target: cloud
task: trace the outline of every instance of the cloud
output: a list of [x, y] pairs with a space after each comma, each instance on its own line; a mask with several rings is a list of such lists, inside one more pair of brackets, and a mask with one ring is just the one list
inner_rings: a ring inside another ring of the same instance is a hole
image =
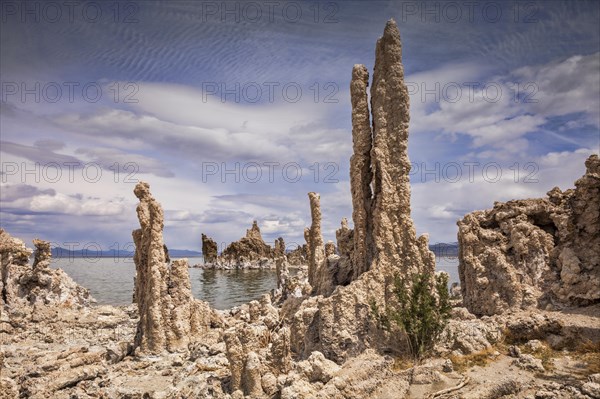
[[584, 160], [596, 151], [588, 148], [582, 148], [575, 151], [567, 151], [546, 154], [532, 158], [528, 163], [506, 164], [500, 165], [501, 176], [497, 177], [496, 168], [484, 169], [485, 163], [479, 163], [470, 174], [467, 167], [463, 167], [461, 178], [454, 182], [454, 175], [449, 179], [440, 178], [412, 185], [412, 213], [418, 232], [433, 232], [432, 238], [438, 241], [455, 241], [457, 228], [454, 222], [461, 219], [469, 212], [492, 208], [495, 201], [508, 201], [513, 199], [542, 198], [555, 186], [565, 190], [573, 187], [575, 181], [585, 173]]
[[481, 74], [473, 73], [471, 80], [467, 76], [473, 72], [469, 67], [464, 74], [456, 65], [449, 65], [406, 77], [411, 91], [411, 131], [417, 134], [437, 131], [447, 135], [466, 135], [471, 139], [470, 147], [504, 159], [525, 154], [531, 137], [544, 133], [546, 124], [553, 118], [569, 114], [582, 115], [583, 120], [574, 126], [592, 125], [598, 128], [600, 115], [600, 84], [600, 52], [587, 56], [577, 55], [561, 61], [554, 61], [545, 65], [527, 66], [519, 68], [506, 75], [488, 75], [482, 78]]
[[47, 151], [54, 151], [64, 149], [66, 145], [64, 142], [58, 140], [50, 139], [41, 139], [43, 140], [38, 140], [34, 142], [34, 146]]
[[52, 190], [40, 191], [36, 194], [28, 197], [23, 196], [10, 200], [2, 198], [2, 211], [14, 214], [46, 214], [61, 215], [84, 216], [119, 216], [129, 207], [129, 203], [121, 199], [117, 198], [109, 200], [80, 195], [66, 195], [61, 193], [57, 193]]
[[250, 205], [254, 205], [267, 208], [269, 209], [286, 210], [297, 208], [303, 205], [304, 198], [289, 197], [291, 195], [275, 195], [267, 193], [263, 194], [240, 193], [236, 194], [216, 195], [212, 197], [214, 201], [222, 205], [237, 205], [241, 204]]
[[69, 155], [56, 153], [49, 148], [43, 148], [39, 146], [31, 146], [5, 141], [0, 141], [1, 145], [1, 151], [21, 157], [42, 165], [48, 165], [56, 163], [62, 166], [71, 164], [76, 168], [83, 167], [83, 162], [77, 158]]
[[349, 154], [351, 146], [349, 130], [330, 127], [327, 120], [333, 109], [338, 109], [339, 105], [326, 106], [313, 102], [310, 95], [296, 103], [255, 104], [251, 105], [226, 102], [195, 89], [178, 85], [150, 83], [140, 83], [139, 102], [127, 110], [113, 108], [98, 110], [88, 113], [66, 113], [53, 116], [53, 122], [58, 128], [68, 131], [80, 138], [113, 137], [123, 141], [122, 147], [133, 147], [150, 151], [158, 151], [199, 163], [203, 161], [252, 160], [288, 162], [327, 160], [336, 161]]
[[164, 163], [154, 158], [147, 157], [143, 155], [130, 152], [126, 152], [110, 148], [93, 147], [91, 148], [80, 148], [76, 149], [75, 153], [86, 155], [91, 161], [100, 165], [105, 169], [111, 170], [114, 172], [118, 171], [123, 174], [134, 176], [138, 174], [151, 174], [161, 177], [174, 177], [175, 175]]
[[533, 101], [527, 104], [529, 109], [539, 115], [548, 117], [559, 116], [575, 113], [581, 113], [585, 116], [584, 122], [600, 129], [600, 72], [600, 53], [586, 55], [576, 55], [561, 61], [557, 61], [541, 66], [527, 66], [516, 69], [510, 76], [522, 85], [529, 83], [534, 83], [523, 95], [527, 95]]
[[[24, 212], [11, 214], [11, 210], [5, 211], [4, 206], [0, 212], [1, 226], [12, 235], [20, 238], [30, 244], [35, 237], [51, 241], [53, 245], [81, 249], [89, 245], [94, 248], [100, 246], [104, 249], [113, 248], [118, 248], [130, 250], [132, 246], [131, 230], [135, 227], [134, 220], [128, 222], [115, 217], [85, 216], [87, 223], [82, 223], [82, 216], [66, 214], [53, 214]], [[126, 234], [120, 234], [119, 229], [123, 229]], [[93, 223], [93, 229], [90, 229], [90, 223]]]
[[30, 210], [34, 212], [77, 215], [82, 216], [112, 216], [119, 215], [124, 212], [125, 208], [123, 201], [115, 200], [104, 200], [96, 198], [76, 198], [57, 193], [55, 196], [37, 196], [33, 198], [30, 204]]
[[165, 211], [165, 217], [166, 223], [173, 225], [179, 224], [184, 225], [192, 223], [193, 224], [236, 224], [240, 222], [247, 223], [252, 221], [253, 214], [238, 210], [213, 208], [198, 212], [194, 212], [187, 210], [169, 210]]
[[0, 201], [5, 202], [10, 202], [21, 199], [34, 197], [40, 195], [52, 196], [56, 195], [55, 190], [51, 189], [41, 190], [35, 186], [24, 184], [9, 184], [1, 186]]
[[84, 168], [88, 164], [94, 164], [113, 173], [120, 173], [131, 177], [140, 174], [153, 174], [160, 177], [173, 177], [174, 173], [162, 162], [153, 158], [131, 152], [126, 152], [111, 148], [101, 147], [79, 148], [75, 149], [75, 154], [85, 156], [80, 158], [71, 155], [54, 152], [66, 147], [64, 142], [56, 140], [38, 140], [31, 146], [4, 141], [1, 142], [3, 152], [27, 159], [43, 167], [68, 170]]

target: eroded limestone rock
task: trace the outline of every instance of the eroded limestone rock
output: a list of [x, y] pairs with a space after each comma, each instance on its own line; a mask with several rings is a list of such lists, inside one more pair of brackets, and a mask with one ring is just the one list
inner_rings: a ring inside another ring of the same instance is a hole
[[233, 392], [239, 391], [245, 395], [260, 397], [266, 393], [272, 394], [277, 391], [276, 382], [277, 376], [287, 373], [291, 367], [290, 335], [288, 327], [280, 327], [278, 312], [276, 308], [272, 306], [269, 295], [265, 295], [259, 301], [252, 301], [248, 307], [248, 318], [243, 314], [238, 314], [240, 322], [224, 331], [223, 337], [226, 347], [226, 353], [231, 374], [230, 389]]
[[275, 242], [274, 255], [276, 258], [281, 257], [285, 257], [286, 255], [286, 251], [284, 239], [280, 236]]
[[328, 257], [335, 254], [336, 250], [335, 244], [331, 241], [328, 241], [325, 245], [325, 257]]
[[348, 222], [346, 218], [343, 218], [340, 229], [336, 230], [336, 234], [337, 246], [339, 257], [336, 268], [335, 273], [332, 277], [333, 283], [335, 285], [346, 285], [350, 283], [355, 273], [355, 269], [353, 267], [353, 259], [354, 243], [353, 241], [354, 231], [348, 227]]
[[[376, 56], [371, 93], [372, 130], [371, 167], [373, 177], [371, 184], [373, 188], [370, 215], [372, 222], [373, 259], [369, 268], [391, 268], [405, 275], [417, 272], [433, 273], [435, 266], [435, 256], [428, 248], [428, 237], [423, 235], [417, 239], [410, 211], [410, 189], [409, 174], [411, 166], [408, 156], [409, 95], [404, 80], [401, 43], [398, 29], [394, 21], [389, 21], [386, 26], [383, 37], [377, 41]], [[364, 185], [356, 191], [367, 190]], [[369, 195], [368, 191], [363, 196]]]
[[[393, 280], [396, 273], [407, 277], [414, 273], [433, 273], [435, 268], [435, 256], [428, 248], [427, 235], [417, 238], [410, 212], [410, 187], [409, 180], [410, 164], [407, 153], [409, 113], [409, 95], [404, 81], [399, 31], [393, 19], [387, 23], [383, 36], [377, 42], [375, 68], [371, 90], [372, 129], [369, 123], [367, 92], [368, 75], [364, 66], [354, 66], [351, 86], [354, 152], [351, 164], [351, 182], [354, 211], [352, 282], [346, 286], [337, 286], [330, 296], [309, 298], [296, 308], [285, 308], [292, 327], [292, 349], [305, 359], [314, 351], [319, 351], [329, 359], [338, 363], [371, 347], [400, 349], [398, 343], [401, 339], [382, 332], [375, 321], [369, 304], [375, 302], [380, 309], [385, 309], [393, 298]], [[305, 235], [309, 237], [309, 253], [314, 253], [311, 242], [313, 235], [310, 230]], [[343, 226], [340, 234], [347, 242], [350, 235]], [[348, 247], [340, 244], [340, 252], [349, 255]], [[319, 266], [313, 262], [313, 271]], [[314, 207], [311, 200], [311, 212]], [[337, 270], [343, 269], [337, 264]]]
[[211, 238], [204, 234], [202, 234], [202, 252], [204, 259], [204, 263], [213, 263], [217, 261], [218, 253], [218, 247], [216, 242]]
[[363, 65], [355, 65], [353, 69], [350, 90], [352, 106], [352, 124], [353, 154], [350, 160], [350, 172], [354, 227], [353, 254], [354, 274], [353, 278], [355, 279], [370, 268], [373, 256], [372, 225], [373, 221], [371, 216], [372, 198], [371, 184], [373, 177], [371, 162], [371, 155], [373, 135], [371, 126], [367, 91], [369, 76], [367, 68]]
[[600, 300], [600, 162], [597, 155], [591, 155], [586, 162], [586, 174], [575, 183], [576, 188], [563, 192], [557, 187], [550, 191], [547, 198], [509, 201], [505, 203], [496, 202], [491, 210], [472, 212], [459, 221], [459, 272], [464, 303], [471, 312], [480, 315], [498, 314], [514, 308], [521, 308], [590, 304]]
[[284, 379], [280, 379], [283, 386], [281, 392], [281, 399], [308, 398], [321, 398], [325, 399], [342, 398], [404, 398], [409, 388], [409, 377], [392, 370], [392, 361], [383, 358], [372, 351], [367, 351], [361, 355], [346, 362], [342, 368], [330, 361], [321, 352], [313, 352], [306, 360], [296, 363], [293, 371]]
[[288, 265], [287, 261], [285, 257], [278, 257], [276, 260], [276, 268], [277, 284], [277, 288], [281, 288], [286, 285], [286, 281], [289, 277], [289, 272]]
[[322, 265], [325, 255], [325, 249], [321, 229], [320, 195], [311, 191], [308, 195], [310, 203], [311, 220], [312, 220], [311, 226], [309, 229], [305, 229], [305, 238], [307, 242], [308, 254], [308, 280], [314, 291], [319, 293], [319, 288], [317, 285], [317, 280], [320, 276], [319, 271]]
[[134, 344], [140, 354], [157, 354], [166, 351], [175, 351], [187, 348], [188, 343], [193, 339], [198, 339], [218, 317], [208, 304], [194, 299], [191, 290], [187, 259], [177, 260], [169, 267], [166, 261], [162, 232], [164, 220], [162, 206], [152, 197], [147, 183], [139, 182], [133, 191], [140, 202], [137, 208], [138, 217], [141, 228], [133, 231], [134, 242], [136, 247], [134, 261], [136, 265], [135, 294], [140, 318], [138, 324]]
[[252, 227], [246, 231], [246, 235], [239, 240], [229, 244], [218, 259], [218, 268], [271, 268], [276, 265], [274, 261], [276, 257], [273, 248], [264, 242], [257, 221], [254, 221]]
[[28, 266], [29, 257], [31, 256], [32, 250], [26, 247], [23, 241], [17, 238], [11, 237], [5, 230], [0, 229], [0, 263], [1, 270], [0, 287], [2, 295], [0, 297], [0, 305], [9, 304], [17, 302], [20, 297], [19, 292], [19, 277]]
[[287, 254], [287, 258], [290, 265], [295, 266], [300, 266], [308, 264], [308, 247], [306, 243], [302, 245], [298, 245], [297, 248], [291, 251]]
[[50, 269], [51, 255], [51, 247], [49, 242], [37, 239], [33, 241], [36, 248], [33, 266], [28, 264], [32, 251], [24, 245], [23, 241], [12, 237], [4, 230], [0, 228], [0, 257], [1, 261], [0, 270], [0, 305], [6, 305], [13, 310], [22, 309], [27, 315], [34, 305], [49, 306], [59, 305], [63, 307], [86, 307], [95, 302], [88, 290], [74, 282], [62, 269]]

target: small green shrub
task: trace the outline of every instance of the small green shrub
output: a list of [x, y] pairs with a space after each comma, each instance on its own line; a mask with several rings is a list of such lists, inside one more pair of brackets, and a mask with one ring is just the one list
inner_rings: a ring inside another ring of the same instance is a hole
[[448, 287], [448, 276], [445, 272], [437, 275], [426, 273], [413, 275], [410, 285], [405, 277], [396, 275], [394, 282], [394, 294], [397, 302], [396, 306], [388, 306], [386, 313], [381, 313], [373, 300], [371, 304], [371, 309], [381, 327], [389, 330], [393, 324], [403, 330], [406, 334], [411, 355], [416, 359], [420, 359], [431, 350], [446, 326], [450, 315], [451, 308]]

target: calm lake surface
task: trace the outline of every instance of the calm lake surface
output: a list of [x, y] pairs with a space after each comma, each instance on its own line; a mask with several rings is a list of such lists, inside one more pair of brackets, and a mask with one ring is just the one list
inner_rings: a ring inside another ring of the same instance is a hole
[[[100, 304], [121, 305], [128, 305], [132, 302], [133, 278], [135, 274], [135, 266], [132, 258], [57, 258], [52, 260], [52, 267], [64, 269], [76, 282], [89, 289], [92, 295]], [[263, 294], [267, 293], [276, 286], [275, 270], [209, 270], [189, 268], [193, 294], [196, 298], [206, 301], [218, 309], [227, 309], [258, 298]], [[458, 274], [458, 258], [436, 257], [437, 269], [447, 271], [450, 275], [450, 282], [459, 281]], [[187, 258], [190, 264], [202, 263], [202, 258]]]

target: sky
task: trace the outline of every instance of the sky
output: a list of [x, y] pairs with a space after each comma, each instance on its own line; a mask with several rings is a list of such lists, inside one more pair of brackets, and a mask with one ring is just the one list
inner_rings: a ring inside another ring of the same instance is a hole
[[309, 1], [272, 2], [154, 1], [24, 2], [2, 0], [0, 12], [0, 227], [30, 243], [35, 236], [72, 249], [131, 249], [131, 231], [138, 227], [134, 183], [145, 180], [165, 211], [165, 242], [169, 248], [200, 250], [202, 232], [214, 238], [221, 248], [242, 236], [256, 219], [268, 244], [281, 235], [290, 249], [304, 242], [303, 229], [310, 225], [309, 191], [321, 193], [324, 240], [333, 240], [342, 217], [352, 218], [349, 173], [352, 146], [349, 86], [353, 64], [364, 64], [373, 71], [375, 45], [388, 19], [395, 18], [401, 34], [406, 84], [410, 93], [409, 155], [411, 160], [412, 212], [418, 234], [429, 233], [430, 242], [456, 242], [456, 221], [471, 211], [491, 208], [495, 201], [542, 197], [555, 186], [568, 190], [585, 171], [584, 159], [600, 150], [600, 1]]

